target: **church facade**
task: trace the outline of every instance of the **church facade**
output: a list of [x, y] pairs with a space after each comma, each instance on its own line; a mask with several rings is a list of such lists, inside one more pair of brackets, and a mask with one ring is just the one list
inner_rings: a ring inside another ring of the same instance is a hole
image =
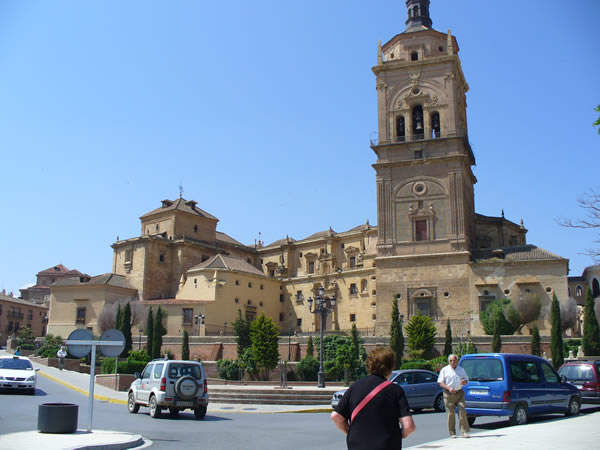
[[[246, 245], [217, 230], [218, 219], [186, 199], [163, 200], [161, 207], [142, 216], [140, 236], [115, 242], [112, 273], [123, 277], [145, 304], [169, 307], [169, 335], [180, 335], [186, 328], [190, 334], [210, 334], [236, 319], [238, 311], [251, 318], [263, 312], [278, 323], [283, 333], [304, 333], [319, 330], [323, 325], [327, 331], [349, 331], [354, 324], [366, 335], [389, 335], [393, 298], [397, 299], [404, 322], [417, 313], [432, 317], [441, 335], [450, 319], [454, 335], [483, 334], [478, 315], [494, 298], [520, 298], [532, 293], [542, 300], [542, 314], [537, 323], [542, 334], [550, 334], [549, 321], [550, 302], [555, 293], [559, 299], [568, 297], [568, 260], [526, 242], [526, 227], [503, 217], [486, 217], [475, 212], [475, 156], [469, 144], [466, 99], [469, 88], [461, 67], [458, 42], [454, 36], [434, 30], [429, 13], [429, 0], [407, 0], [407, 29], [378, 48], [377, 63], [373, 68], [378, 104], [378, 138], [371, 140], [377, 189], [377, 226], [366, 223], [345, 231], [323, 230], [298, 241], [288, 236], [270, 244]], [[315, 298], [321, 286], [327, 297], [336, 297], [335, 306], [325, 325], [309, 309], [308, 298]], [[202, 314], [207, 318], [205, 326], [195, 328], [192, 318]]]

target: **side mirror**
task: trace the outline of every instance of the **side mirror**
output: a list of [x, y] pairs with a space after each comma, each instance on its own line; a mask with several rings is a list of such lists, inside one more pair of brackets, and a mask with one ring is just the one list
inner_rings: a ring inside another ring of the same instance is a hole
[[40, 371], [40, 368], [34, 368], [35, 371]]
[[567, 379], [565, 375], [561, 375], [560, 377], [561, 381], [561, 383], [566, 383], [567, 381]]
[[135, 375], [136, 379], [141, 378], [141, 373], [139, 372], [135, 372]]

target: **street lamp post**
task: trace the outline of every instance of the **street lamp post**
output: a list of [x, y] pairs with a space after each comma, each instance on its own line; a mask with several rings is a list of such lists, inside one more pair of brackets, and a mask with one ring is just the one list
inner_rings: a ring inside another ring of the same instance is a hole
[[138, 329], [139, 334], [138, 343], [138, 350], [141, 350], [141, 339], [142, 333], [141, 329]]
[[291, 336], [293, 332], [293, 329], [290, 324], [288, 334], [288, 362], [291, 361]]
[[[335, 296], [325, 297], [324, 294], [325, 289], [321, 285], [318, 290], [318, 295], [315, 296], [315, 307], [313, 310], [313, 299], [309, 296], [308, 303], [310, 312], [320, 316], [320, 363], [318, 375], [318, 388], [325, 388], [325, 376], [323, 368], [323, 359], [324, 357], [323, 352], [324, 330], [326, 322], [327, 314], [334, 311], [335, 304], [336, 300]], [[330, 306], [326, 305], [329, 299]]]

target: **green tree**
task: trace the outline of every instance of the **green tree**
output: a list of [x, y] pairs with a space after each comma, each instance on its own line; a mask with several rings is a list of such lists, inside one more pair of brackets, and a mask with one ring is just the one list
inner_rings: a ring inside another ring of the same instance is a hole
[[35, 355], [39, 356], [43, 358], [52, 358], [56, 357], [56, 354], [61, 345], [63, 345], [63, 340], [61, 336], [55, 336], [51, 334], [47, 334], [44, 338], [39, 348], [35, 351]]
[[559, 301], [555, 293], [551, 305], [551, 349], [553, 366], [557, 369], [563, 364], [564, 360], [562, 330]]
[[35, 337], [32, 332], [31, 328], [27, 326], [28, 327], [20, 328], [17, 334], [17, 346], [21, 347], [22, 350], [35, 350]]
[[297, 371], [299, 375], [303, 381], [317, 381], [319, 368], [319, 361], [315, 359], [313, 355], [308, 355], [303, 359], [302, 359], [298, 365]]
[[166, 335], [166, 330], [163, 325], [163, 311], [159, 305], [155, 318], [153, 331], [152, 356], [153, 359], [160, 358], [162, 345], [162, 336]]
[[314, 347], [313, 343], [312, 336], [309, 335], [307, 342], [306, 355], [309, 356], [314, 357]]
[[541, 311], [542, 306], [540, 296], [533, 294], [525, 294], [524, 296], [511, 300], [505, 310], [505, 317], [516, 329], [516, 330], [520, 335], [523, 326], [538, 319]]
[[392, 306], [392, 313], [390, 331], [390, 348], [394, 351], [396, 358], [395, 369], [399, 369], [402, 363], [402, 359], [404, 354], [404, 339], [402, 327], [402, 323], [400, 319], [398, 305], [398, 300], [397, 296], [394, 296]]
[[531, 344], [531, 354], [537, 356], [541, 356], [541, 340], [539, 332], [539, 330], [536, 324], [534, 324], [533, 327], [532, 331]]
[[122, 353], [121, 352], [121, 357], [126, 358], [131, 350], [132, 348], [131, 318], [131, 308], [129, 303], [127, 303], [121, 312], [120, 330], [123, 334], [125, 339], [125, 346]]
[[487, 335], [493, 335], [494, 331], [495, 321], [499, 321], [499, 333], [502, 335], [513, 335], [517, 328], [507, 320], [505, 316], [505, 311], [511, 303], [511, 299], [504, 298], [502, 299], [497, 299], [491, 302], [484, 310], [480, 312], [480, 321], [484, 330]]
[[[594, 126], [598, 126], [598, 134], [600, 134], [600, 115], [597, 120], [593, 123]], [[595, 111], [599, 113], [600, 113], [600, 105], [599, 105], [593, 110]]]
[[270, 371], [277, 366], [279, 359], [278, 345], [279, 335], [279, 329], [272, 320], [261, 313], [259, 317], [251, 323], [250, 332], [252, 356], [258, 368], [263, 370], [264, 377], [268, 381]]
[[146, 347], [147, 354], [152, 357], [153, 353], [153, 336], [154, 324], [153, 311], [151, 306], [150, 308], [147, 317], [146, 327], [145, 331], [147, 340]]
[[499, 330], [499, 323], [498, 319], [495, 323], [493, 336], [491, 344], [492, 352], [496, 353], [500, 353], [501, 351], [502, 344], [501, 342], [501, 338]]
[[437, 332], [434, 323], [430, 317], [418, 313], [411, 317], [406, 326], [407, 339], [410, 357], [414, 359], [431, 359], [432, 357]]
[[448, 357], [449, 355], [453, 353], [452, 348], [452, 332], [450, 322], [448, 318], [447, 321], [447, 326], [445, 334], [444, 356]]
[[237, 345], [237, 354], [239, 359], [246, 349], [251, 347], [252, 344], [250, 336], [251, 320], [246, 317], [242, 317], [241, 309], [238, 309], [238, 316], [236, 320], [232, 324], [235, 334], [235, 338]]
[[117, 306], [117, 310], [115, 318], [115, 328], [119, 330], [121, 330], [122, 320], [122, 314], [123, 314], [120, 303]]
[[189, 334], [187, 330], [184, 330], [183, 334], [182, 343], [182, 359], [185, 360], [189, 360], [190, 351], [189, 346]]
[[600, 330], [597, 318], [595, 312], [595, 301], [589, 286], [586, 291], [584, 313], [583, 336], [583, 341], [582, 343], [584, 355], [589, 356], [600, 356]]

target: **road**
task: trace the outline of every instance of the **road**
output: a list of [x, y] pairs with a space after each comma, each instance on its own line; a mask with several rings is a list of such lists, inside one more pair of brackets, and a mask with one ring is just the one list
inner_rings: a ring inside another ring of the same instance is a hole
[[[146, 408], [141, 408], [139, 414], [129, 414], [125, 405], [111, 404], [95, 400], [93, 414], [93, 430], [114, 430], [139, 434], [153, 441], [152, 448], [165, 449], [198, 448], [221, 450], [232, 449], [278, 449], [285, 445], [300, 449], [345, 449], [345, 438], [332, 424], [327, 413], [313, 413], [309, 414], [293, 413], [268, 414], [254, 413], [219, 413], [209, 412], [203, 421], [196, 420], [192, 412], [184, 412], [173, 418], [166, 414], [160, 419], [150, 419]], [[86, 429], [88, 420], [88, 397], [40, 376], [35, 396], [3, 391], [0, 395], [0, 433], [37, 430], [37, 406], [42, 403], [74, 403], [79, 405], [79, 429]], [[404, 442], [404, 448], [446, 438], [446, 414], [430, 411], [413, 415], [418, 430]], [[506, 427], [508, 421], [491, 418], [478, 418], [472, 433]], [[535, 421], [547, 419], [547, 417], [531, 419]], [[600, 408], [592, 408], [595, 412]]]

